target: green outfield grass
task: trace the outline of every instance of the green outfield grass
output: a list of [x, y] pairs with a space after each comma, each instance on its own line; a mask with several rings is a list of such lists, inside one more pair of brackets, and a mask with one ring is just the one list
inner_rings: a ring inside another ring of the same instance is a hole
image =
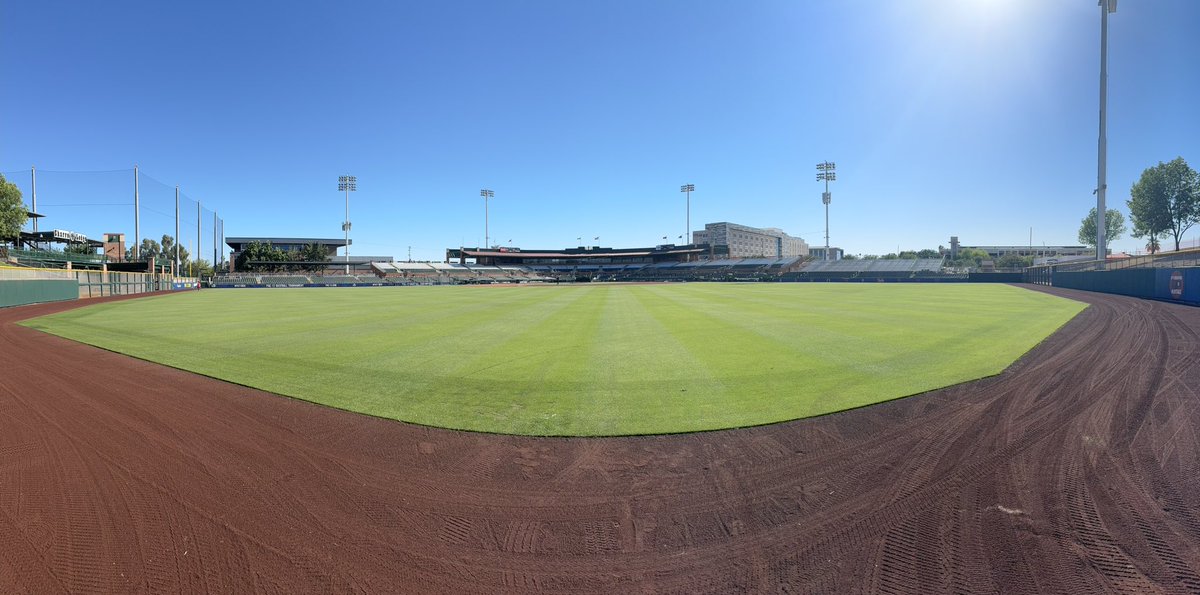
[[1006, 285], [928, 284], [670, 284], [503, 287], [450, 287], [212, 290], [95, 305], [23, 322], [27, 326], [122, 353], [257, 388], [357, 412], [442, 427], [531, 435], [613, 435], [680, 432], [746, 426], [813, 416], [884, 401], [998, 373], [1086, 307], [1080, 303]]

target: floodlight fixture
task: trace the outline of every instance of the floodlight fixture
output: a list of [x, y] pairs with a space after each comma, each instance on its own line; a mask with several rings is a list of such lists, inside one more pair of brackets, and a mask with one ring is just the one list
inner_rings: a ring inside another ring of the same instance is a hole
[[345, 219], [343, 222], [342, 227], [345, 234], [345, 264], [344, 273], [350, 275], [349, 259], [350, 245], [349, 233], [352, 227], [349, 216], [349, 192], [356, 191], [357, 180], [356, 176], [347, 175], [343, 175], [338, 177], [338, 190], [345, 192]]
[[825, 247], [824, 260], [829, 260], [830, 255], [829, 238], [829, 206], [831, 202], [831, 194], [829, 190], [829, 182], [836, 181], [836, 165], [834, 162], [824, 161], [816, 165], [817, 172], [816, 181], [825, 181], [825, 190], [822, 194], [822, 201], [825, 206]]
[[680, 190], [681, 192], [686, 194], [686, 208], [685, 221], [685, 232], [684, 237], [690, 237], [691, 232], [690, 227], [690, 193], [695, 190], [695, 184], [690, 183], [681, 185]]
[[490, 238], [488, 226], [488, 200], [495, 197], [495, 192], [489, 189], [480, 189], [480, 196], [484, 198], [485, 206], [485, 244], [484, 248], [486, 249], [490, 248]]

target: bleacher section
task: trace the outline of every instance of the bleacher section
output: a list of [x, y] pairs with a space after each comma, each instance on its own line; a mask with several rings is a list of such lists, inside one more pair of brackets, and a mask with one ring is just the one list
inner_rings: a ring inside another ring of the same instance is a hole
[[858, 260], [813, 261], [798, 271], [782, 275], [780, 280], [791, 281], [866, 281], [870, 282], [963, 280], [965, 276], [944, 273], [942, 259], [868, 259]]
[[910, 277], [926, 269], [940, 275], [941, 261], [854, 261], [808, 262], [802, 257], [787, 258], [748, 258], [621, 264], [587, 262], [583, 263], [531, 265], [480, 265], [476, 264], [380, 262], [372, 263], [373, 275], [303, 275], [238, 273], [218, 276], [214, 283], [215, 287], [272, 287], [372, 285], [436, 285], [587, 281], [606, 282], [637, 281], [765, 281], [857, 278], [867, 271], [875, 277]]

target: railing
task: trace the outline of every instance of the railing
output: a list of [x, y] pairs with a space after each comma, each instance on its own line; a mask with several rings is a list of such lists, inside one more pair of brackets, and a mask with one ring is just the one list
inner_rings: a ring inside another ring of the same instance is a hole
[[[70, 263], [83, 266], [98, 267], [107, 262], [114, 262], [105, 255], [99, 254], [85, 254], [51, 251], [7, 248], [0, 257], [14, 260], [19, 263], [53, 264], [53, 265]], [[155, 258], [155, 265], [159, 267], [169, 267], [172, 263], [171, 259]]]

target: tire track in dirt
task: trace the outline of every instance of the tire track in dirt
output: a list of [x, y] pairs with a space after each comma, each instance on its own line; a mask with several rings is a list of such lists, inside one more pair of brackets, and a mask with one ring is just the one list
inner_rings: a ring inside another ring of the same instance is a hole
[[242, 591], [565, 592], [826, 592], [849, 593], [1197, 592], [1200, 582], [1200, 309], [1109, 295], [1034, 288], [1091, 303], [1091, 307], [999, 376], [841, 414], [747, 429], [674, 436], [586, 439], [492, 436], [418, 427], [335, 411], [119, 356], [13, 325], [14, 321], [75, 306], [54, 303], [0, 311], [0, 464], [0, 591]]

